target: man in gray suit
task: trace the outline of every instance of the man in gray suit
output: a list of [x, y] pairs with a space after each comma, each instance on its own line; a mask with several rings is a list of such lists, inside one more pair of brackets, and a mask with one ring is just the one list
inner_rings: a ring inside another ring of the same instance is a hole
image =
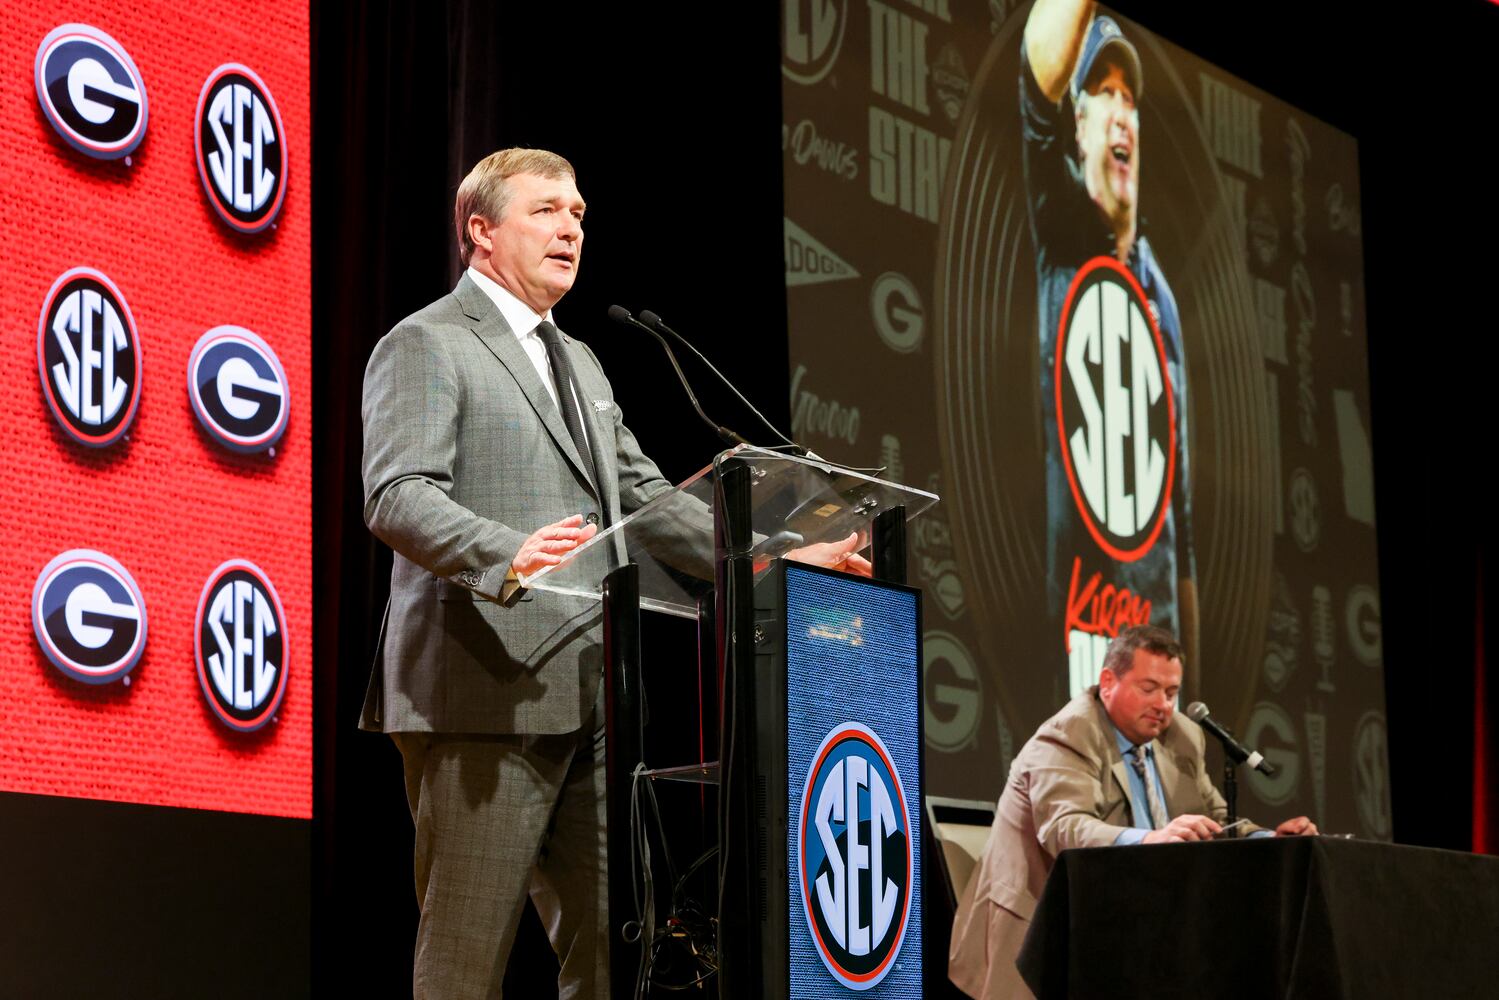
[[[453, 292], [398, 324], [375, 348], [367, 369], [363, 396], [365, 519], [371, 530], [395, 551], [390, 604], [361, 725], [391, 733], [404, 757], [407, 793], [416, 829], [415, 874], [421, 914], [415, 954], [414, 995], [442, 997], [498, 995], [524, 899], [531, 894], [560, 959], [562, 996], [604, 996], [607, 986], [602, 719], [597, 710], [602, 658], [598, 606], [587, 600], [521, 592], [517, 576], [541, 570], [593, 535], [599, 522], [617, 519], [670, 487], [622, 423], [608, 382], [590, 350], [553, 329], [551, 309], [572, 286], [581, 257], [585, 205], [568, 161], [545, 151], [511, 149], [483, 159], [459, 187], [454, 214], [460, 253], [469, 266]], [[553, 369], [559, 356], [570, 366], [567, 386]], [[568, 416], [582, 429], [581, 441], [570, 431]]]
[[[1174, 710], [1182, 679], [1182, 648], [1170, 633], [1156, 626], [1135, 626], [1122, 632], [1110, 642], [1098, 685], [1086, 690], [1040, 727], [1016, 757], [998, 805], [986, 849], [960, 901], [952, 934], [949, 969], [950, 979], [972, 997], [993, 1000], [1032, 996], [1014, 965], [1033, 911], [1058, 853], [1069, 848], [1204, 840], [1219, 834], [1228, 807], [1206, 773], [1203, 729]], [[1316, 826], [1305, 816], [1281, 822], [1275, 835], [1316, 834]]]
[[[608, 964], [601, 673], [603, 661], [598, 604], [584, 599], [521, 591], [518, 578], [553, 564], [609, 524], [671, 488], [623, 423], [610, 386], [591, 350], [557, 330], [550, 310], [571, 289], [580, 263], [585, 205], [567, 160], [542, 150], [506, 149], [481, 160], [459, 187], [454, 210], [458, 244], [468, 269], [452, 293], [399, 323], [377, 344], [367, 368], [363, 396], [365, 521], [395, 551], [391, 595], [361, 726], [390, 733], [403, 755], [408, 798], [416, 830], [415, 875], [421, 915], [416, 943], [414, 993], [434, 997], [497, 996], [526, 895], [530, 894], [560, 961], [561, 997], [607, 996]], [[841, 545], [813, 546], [802, 558], [868, 572], [853, 535]]]

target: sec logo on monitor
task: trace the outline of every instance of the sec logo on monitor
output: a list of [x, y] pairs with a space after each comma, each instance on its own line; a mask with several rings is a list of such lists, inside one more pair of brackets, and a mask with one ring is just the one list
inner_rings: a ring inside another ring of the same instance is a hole
[[47, 405], [63, 430], [77, 442], [92, 447], [106, 447], [118, 441], [129, 429], [140, 401], [142, 381], [142, 355], [139, 335], [132, 315], [119, 288], [104, 274], [89, 267], [74, 267], [56, 278], [44, 301], [38, 325], [37, 354], [39, 376]]
[[195, 656], [199, 682], [208, 706], [225, 726], [240, 732], [254, 732], [272, 721], [287, 687], [288, 646], [285, 633], [285, 611], [267, 575], [250, 561], [232, 558], [214, 569], [203, 589], [195, 618]]
[[94, 550], [78, 549], [62, 552], [48, 563], [39, 574], [33, 592], [32, 618], [35, 635], [45, 656], [61, 673], [87, 684], [100, 685], [126, 678], [144, 652], [147, 635], [147, 619], [144, 598], [132, 575], [114, 558]]
[[195, 118], [194, 140], [198, 171], [209, 202], [220, 219], [238, 232], [253, 235], [272, 225], [280, 210], [286, 192], [288, 163], [285, 128], [269, 89], [255, 72], [238, 63], [227, 63], [210, 73], [201, 91]]
[[831, 976], [850, 989], [867, 991], [889, 974], [904, 942], [910, 911], [914, 849], [901, 779], [883, 742], [872, 730], [856, 722], [844, 722], [829, 732], [817, 751], [807, 775], [801, 805], [795, 861], [803, 910], [817, 952]]
[[142, 75], [123, 47], [105, 32], [85, 24], [64, 24], [50, 31], [39, 46], [34, 65], [34, 80], [38, 102], [49, 124], [70, 146], [91, 157], [107, 160], [123, 158], [136, 149], [144, 137], [148, 118], [148, 104]]

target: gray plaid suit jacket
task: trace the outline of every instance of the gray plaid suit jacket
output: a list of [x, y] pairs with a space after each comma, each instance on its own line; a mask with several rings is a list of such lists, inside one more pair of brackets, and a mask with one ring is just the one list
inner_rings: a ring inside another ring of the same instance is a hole
[[498, 600], [511, 560], [531, 531], [574, 513], [607, 513], [614, 521], [670, 488], [623, 423], [610, 385], [591, 350], [566, 338], [603, 495], [595, 499], [564, 421], [524, 350], [492, 301], [465, 275], [452, 293], [399, 323], [377, 345], [367, 366], [363, 398], [365, 522], [395, 552], [391, 591], [360, 726], [390, 732], [558, 734], [581, 728], [593, 709], [603, 661], [598, 603], [535, 591], [506, 608]]

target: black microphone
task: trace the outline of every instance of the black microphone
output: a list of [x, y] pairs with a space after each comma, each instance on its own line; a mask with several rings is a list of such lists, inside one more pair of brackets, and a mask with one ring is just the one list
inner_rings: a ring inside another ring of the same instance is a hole
[[[731, 445], [750, 445], [749, 441], [731, 429], [719, 424], [707, 416], [697, 399], [670, 346], [662, 336], [654, 329], [637, 320], [629, 311], [618, 305], [611, 305], [608, 310], [608, 317], [621, 324], [639, 328], [651, 336], [661, 345], [669, 360], [696, 413], [722, 440]], [[643, 312], [642, 316], [651, 315]]]
[[705, 355], [683, 336], [666, 325], [657, 314], [649, 310], [641, 310], [638, 322], [653, 330], [668, 334], [694, 354], [760, 421], [767, 428], [800, 455], [810, 455], [809, 451], [785, 435], [748, 400], [729, 379], [720, 372]]
[[1246, 763], [1252, 768], [1267, 776], [1273, 776], [1277, 769], [1257, 751], [1250, 750], [1239, 743], [1229, 732], [1209, 717], [1209, 710], [1203, 702], [1192, 702], [1186, 710], [1187, 716], [1217, 738], [1223, 745], [1226, 754], [1237, 763]]

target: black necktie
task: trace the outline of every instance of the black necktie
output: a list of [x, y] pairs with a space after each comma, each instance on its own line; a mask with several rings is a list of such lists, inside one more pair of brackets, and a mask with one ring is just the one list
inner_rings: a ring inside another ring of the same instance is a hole
[[584, 431], [574, 389], [575, 382], [572, 366], [564, 349], [561, 332], [550, 322], [542, 321], [536, 329], [546, 347], [555, 378], [558, 406], [565, 424], [581, 458], [589, 483], [593, 487], [595, 496], [599, 498], [598, 479], [588, 441]]

